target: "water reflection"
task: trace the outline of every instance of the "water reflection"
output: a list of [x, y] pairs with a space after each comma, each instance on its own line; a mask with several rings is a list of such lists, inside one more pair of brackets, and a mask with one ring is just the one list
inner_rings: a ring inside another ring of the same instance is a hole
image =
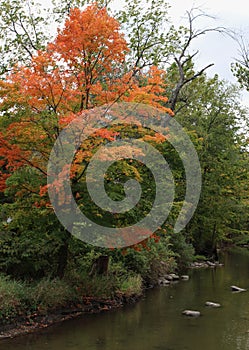
[[[149, 350], [155, 349], [160, 350], [194, 350], [198, 349], [205, 350], [244, 350], [249, 349], [249, 292], [233, 294], [230, 290], [230, 285], [234, 284], [249, 289], [249, 253], [245, 252], [230, 252], [224, 256], [225, 268], [221, 268], [191, 271], [191, 280], [147, 292], [146, 298], [135, 305], [123, 309], [97, 315], [87, 315], [79, 319], [70, 321], [47, 330], [38, 335], [32, 335], [0, 343], [0, 349], [17, 350], [116, 350], [138, 349]], [[200, 310], [202, 314], [201, 318], [191, 319], [181, 316], [181, 311], [186, 308]], [[220, 303], [222, 307], [218, 309], [206, 308], [204, 303], [209, 300]]]

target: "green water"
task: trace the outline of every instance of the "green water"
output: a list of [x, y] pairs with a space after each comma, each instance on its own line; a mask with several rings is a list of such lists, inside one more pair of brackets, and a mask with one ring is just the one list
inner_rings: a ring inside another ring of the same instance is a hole
[[[249, 251], [234, 251], [226, 254], [223, 258], [226, 267], [220, 268], [190, 271], [190, 281], [177, 283], [168, 287], [163, 287], [148, 291], [145, 298], [136, 304], [122, 309], [96, 315], [86, 315], [78, 319], [72, 320], [55, 326], [37, 334], [0, 342], [0, 349], [13, 350], [134, 350], [150, 350], [154, 349], [161, 350], [249, 350], [249, 291], [244, 293], [232, 293], [229, 287], [234, 284], [249, 289]], [[180, 313], [185, 309], [201, 310], [202, 316], [198, 318], [187, 318]], [[214, 301], [222, 304], [222, 308], [216, 309], [205, 308], [205, 301]]]

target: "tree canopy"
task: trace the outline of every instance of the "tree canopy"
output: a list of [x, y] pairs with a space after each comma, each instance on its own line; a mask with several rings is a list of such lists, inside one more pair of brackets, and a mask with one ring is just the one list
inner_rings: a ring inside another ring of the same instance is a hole
[[[83, 244], [75, 248], [74, 240], [57, 220], [47, 194], [47, 166], [51, 150], [61, 131], [77, 116], [84, 118], [96, 107], [109, 106], [116, 102], [129, 102], [140, 103], [154, 107], [176, 119], [183, 126], [196, 148], [202, 168], [203, 184], [199, 206], [193, 219], [178, 237], [173, 233], [174, 222], [183, 204], [186, 187], [186, 178], [182, 161], [168, 138], [163, 138], [157, 133], [137, 125], [118, 125], [114, 128], [103, 128], [86, 140], [78, 151], [71, 166], [71, 181], [76, 202], [98, 221], [104, 218], [105, 225], [115, 225], [115, 220], [121, 225], [133, 222], [149, 211], [156, 191], [151, 173], [138, 162], [128, 159], [115, 163], [108, 171], [105, 184], [109, 196], [117, 201], [124, 199], [124, 182], [133, 177], [139, 182], [145, 194], [136, 210], [130, 212], [127, 218], [121, 215], [106, 216], [87, 196], [85, 170], [98, 147], [116, 139], [136, 138], [148, 142], [158, 149], [169, 163], [176, 181], [176, 195], [172, 212], [165, 223], [152, 238], [156, 240], [160, 237], [178, 249], [177, 256], [183, 255], [188, 243], [193, 244], [197, 252], [212, 255], [219, 245], [232, 239], [239, 234], [248, 232], [247, 214], [248, 210], [248, 154], [246, 134], [241, 131], [241, 122], [246, 123], [246, 111], [241, 106], [238, 98], [239, 90], [215, 77], [209, 78], [205, 73], [211, 64], [197, 70], [194, 62], [196, 54], [191, 52], [191, 43], [197, 38], [219, 28], [212, 28], [203, 31], [194, 29], [195, 19], [193, 12], [189, 13], [189, 27], [176, 28], [168, 22], [168, 5], [163, 1], [148, 1], [148, 7], [143, 8], [139, 1], [127, 1], [124, 9], [113, 14], [105, 1], [94, 2], [78, 1], [54, 1], [51, 10], [34, 10], [35, 2], [6, 1], [0, 1], [0, 10], [3, 15], [0, 23], [2, 44], [2, 71], [0, 83], [0, 176], [2, 231], [1, 249], [4, 257], [0, 264], [0, 269], [10, 272], [25, 261], [28, 269], [36, 269], [45, 274], [50, 265], [53, 274], [63, 276], [68, 262], [73, 256], [92, 249]], [[53, 20], [58, 22], [58, 30], [53, 40], [49, 39], [49, 15]], [[240, 83], [246, 84], [246, 68], [236, 65]]]

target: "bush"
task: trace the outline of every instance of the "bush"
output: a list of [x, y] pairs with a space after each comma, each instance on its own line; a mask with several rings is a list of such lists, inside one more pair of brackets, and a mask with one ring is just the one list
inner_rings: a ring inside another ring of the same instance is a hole
[[178, 269], [182, 270], [188, 267], [190, 263], [194, 260], [194, 253], [195, 253], [194, 249], [192, 245], [187, 243], [186, 242], [184, 235], [181, 233], [172, 233], [170, 237], [170, 242], [172, 246], [172, 250], [174, 251]]
[[123, 263], [126, 269], [135, 273], [141, 276], [145, 284], [153, 284], [157, 283], [159, 277], [169, 272], [172, 272], [176, 267], [176, 263], [173, 252], [169, 243], [169, 237], [164, 236], [157, 242], [152, 238], [147, 241], [145, 246], [140, 245], [138, 250], [134, 250], [133, 248], [129, 248], [123, 258]]
[[119, 286], [116, 276], [110, 275], [112, 274], [106, 275], [97, 275], [89, 276], [89, 274], [83, 273], [82, 273], [78, 282], [78, 292], [81, 297], [87, 296], [99, 298], [110, 298], [114, 297], [116, 291], [118, 286]]

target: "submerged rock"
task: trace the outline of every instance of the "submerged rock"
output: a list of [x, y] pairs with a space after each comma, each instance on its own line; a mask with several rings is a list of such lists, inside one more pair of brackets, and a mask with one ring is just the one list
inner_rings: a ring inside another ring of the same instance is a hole
[[189, 310], [185, 310], [181, 312], [183, 313], [181, 314], [191, 317], [198, 317], [200, 316], [200, 312], [199, 311]]
[[207, 301], [205, 304], [206, 306], [214, 308], [218, 308], [222, 306], [218, 303], [212, 302]]
[[247, 290], [234, 285], [232, 285], [231, 288], [232, 291], [237, 292], [244, 292]]

